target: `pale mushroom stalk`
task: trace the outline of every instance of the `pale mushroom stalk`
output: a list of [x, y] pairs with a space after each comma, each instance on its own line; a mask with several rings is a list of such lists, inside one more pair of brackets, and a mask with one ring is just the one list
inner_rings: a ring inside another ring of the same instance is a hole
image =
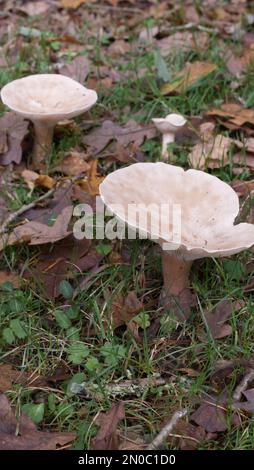
[[162, 260], [163, 282], [163, 291], [164, 297], [178, 296], [185, 290], [190, 288], [190, 284], [189, 275], [192, 264], [192, 261], [186, 260], [175, 252], [171, 251], [162, 250]]
[[34, 129], [34, 135], [33, 158], [33, 163], [37, 168], [43, 162], [51, 150], [52, 142], [53, 140], [54, 124], [48, 124], [42, 123], [38, 121], [33, 121]]
[[[195, 296], [191, 290], [189, 275], [193, 261], [205, 257], [225, 257], [233, 255], [254, 246], [254, 225], [246, 223], [234, 223], [239, 212], [239, 199], [233, 188], [216, 177], [202, 171], [190, 169], [186, 171], [179, 167], [161, 162], [156, 163], [137, 163], [115, 171], [107, 176], [100, 186], [100, 194], [105, 205], [117, 218], [159, 244], [162, 249], [162, 266], [164, 283], [160, 298], [160, 306], [173, 313], [180, 319], [187, 318], [196, 301]], [[180, 216], [175, 224], [174, 209], [181, 207]], [[137, 218], [137, 208], [141, 209]]]
[[34, 167], [40, 168], [42, 162], [49, 153], [51, 148], [54, 126], [60, 121], [78, 116], [89, 110], [97, 102], [97, 93], [93, 90], [88, 89], [76, 81], [64, 75], [52, 74], [39, 74], [37, 75], [32, 75], [10, 82], [1, 89], [1, 98], [4, 104], [16, 113], [33, 122], [35, 139], [33, 153], [33, 163]]
[[168, 115], [164, 118], [152, 118], [153, 122], [158, 130], [162, 133], [162, 149], [161, 154], [163, 159], [168, 159], [169, 155], [168, 149], [168, 145], [174, 142], [176, 136], [176, 132], [186, 124], [186, 119], [182, 116], [178, 114], [173, 113]]
[[169, 157], [168, 146], [170, 144], [174, 142], [175, 142], [175, 134], [170, 132], [168, 133], [163, 133], [162, 138], [162, 147], [161, 154], [163, 158], [163, 159], [167, 159]]

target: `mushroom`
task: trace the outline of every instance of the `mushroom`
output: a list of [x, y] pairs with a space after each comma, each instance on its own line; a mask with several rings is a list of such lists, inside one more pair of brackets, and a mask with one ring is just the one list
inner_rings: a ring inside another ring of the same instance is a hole
[[164, 118], [153, 118], [152, 120], [156, 127], [162, 134], [162, 155], [163, 159], [167, 159], [169, 156], [167, 146], [171, 143], [175, 141], [175, 135], [178, 129], [184, 126], [187, 120], [182, 116], [178, 114], [173, 113], [168, 115]]
[[92, 107], [97, 100], [97, 92], [86, 88], [76, 81], [66, 76], [54, 74], [39, 74], [37, 75], [32, 75], [19, 79], [13, 81], [4, 86], [1, 91], [1, 98], [4, 104], [12, 110], [33, 122], [35, 136], [33, 154], [33, 165], [38, 168], [51, 147], [53, 135], [53, 130], [56, 123], [64, 119], [75, 117], [83, 113]]
[[[254, 245], [254, 225], [246, 223], [233, 224], [239, 212], [239, 202], [237, 194], [230, 186], [216, 177], [202, 171], [190, 169], [185, 172], [183, 168], [160, 162], [155, 163], [137, 163], [115, 171], [107, 176], [101, 184], [99, 189], [102, 200], [108, 209], [120, 220], [126, 223], [131, 227], [155, 241], [161, 246], [164, 285], [161, 294], [161, 303], [164, 307], [171, 308], [180, 317], [188, 317], [193, 300], [190, 288], [189, 273], [194, 260], [206, 257], [221, 257], [233, 255]], [[180, 213], [178, 227], [174, 222], [174, 209]], [[178, 237], [173, 236], [177, 229]]]

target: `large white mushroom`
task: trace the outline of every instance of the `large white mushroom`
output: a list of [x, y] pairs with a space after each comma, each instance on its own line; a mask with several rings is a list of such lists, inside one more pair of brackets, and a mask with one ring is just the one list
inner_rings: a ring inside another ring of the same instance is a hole
[[186, 124], [186, 119], [181, 115], [175, 113], [171, 113], [164, 118], [153, 118], [152, 120], [157, 129], [161, 132], [162, 136], [162, 152], [161, 152], [163, 159], [167, 159], [169, 157], [168, 148], [169, 144], [175, 142], [176, 132]]
[[4, 104], [18, 114], [32, 121], [34, 126], [35, 137], [33, 155], [33, 162], [35, 167], [38, 167], [51, 147], [54, 127], [59, 121], [77, 116], [88, 110], [94, 105], [97, 100], [97, 95], [95, 91], [86, 88], [76, 81], [66, 76], [54, 74], [40, 74], [29, 76], [19, 79], [13, 81], [4, 86], [1, 91], [1, 98]]
[[[239, 202], [237, 194], [230, 186], [216, 177], [202, 171], [192, 169], [185, 171], [179, 167], [159, 162], [157, 163], [137, 163], [109, 174], [100, 185], [100, 195], [105, 205], [116, 217], [160, 244], [162, 248], [162, 261], [164, 285], [161, 297], [165, 306], [179, 305], [180, 309], [189, 293], [189, 273], [194, 260], [205, 257], [224, 257], [233, 255], [254, 245], [254, 225], [246, 223], [234, 224], [235, 219], [239, 211]], [[189, 313], [188, 305], [184, 315]]]

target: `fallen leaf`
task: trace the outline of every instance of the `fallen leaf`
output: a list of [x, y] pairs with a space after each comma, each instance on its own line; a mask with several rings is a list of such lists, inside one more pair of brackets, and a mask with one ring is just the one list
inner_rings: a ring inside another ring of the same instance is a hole
[[243, 410], [249, 413], [254, 413], [254, 388], [250, 389], [249, 389], [242, 392], [245, 397], [248, 400], [244, 401], [235, 401], [233, 404], [233, 409], [236, 410]]
[[254, 125], [254, 108], [244, 108], [240, 105], [235, 103], [222, 104], [221, 108], [213, 108], [205, 114], [212, 116], [221, 117], [225, 119], [221, 122], [226, 126], [229, 124], [233, 125], [235, 129], [241, 127], [246, 123]]
[[45, 188], [50, 189], [54, 187], [55, 182], [53, 178], [47, 175], [39, 175], [37, 179], [35, 180], [35, 184], [36, 186]]
[[107, 52], [108, 52], [110, 56], [115, 57], [119, 57], [117, 56], [123, 55], [129, 52], [130, 50], [130, 45], [128, 42], [121, 39], [115, 41], [108, 47]]
[[47, 385], [47, 382], [45, 378], [36, 374], [23, 371], [19, 371], [13, 368], [13, 366], [9, 364], [0, 364], [0, 392], [5, 392], [13, 389], [13, 384], [21, 384], [26, 387], [41, 387]]
[[226, 411], [221, 407], [214, 404], [208, 404], [204, 403], [191, 415], [191, 420], [200, 426], [208, 432], [222, 432], [226, 430], [228, 426], [227, 423], [227, 418]]
[[116, 140], [125, 147], [131, 143], [135, 142], [136, 145], [139, 146], [144, 142], [145, 138], [150, 139], [155, 137], [157, 132], [155, 126], [152, 125], [148, 126], [143, 126], [139, 125], [136, 121], [132, 120], [128, 121], [125, 125], [121, 127], [111, 121], [107, 120], [103, 122], [102, 127], [94, 130], [88, 135], [83, 138], [83, 143], [91, 147], [95, 152], [97, 154], [103, 150], [112, 140]]
[[59, 446], [65, 446], [74, 440], [76, 436], [74, 432], [54, 432], [38, 431], [35, 425], [28, 416], [26, 416], [23, 412], [20, 417], [18, 431], [19, 429], [18, 436], [16, 433], [18, 424], [13, 410], [6, 396], [2, 394], [0, 397], [0, 450], [55, 450]]
[[[241, 169], [240, 166], [244, 167], [248, 167], [252, 169], [254, 168], [254, 155], [244, 152], [242, 153], [237, 153], [233, 155], [232, 159], [234, 164], [240, 165], [239, 166], [239, 169]], [[235, 166], [234, 170], [237, 170], [238, 168], [236, 167]], [[240, 173], [241, 175], [241, 172]]]
[[1, 132], [7, 136], [7, 144], [8, 146], [7, 151], [5, 147], [4, 148], [5, 152], [0, 154], [0, 165], [7, 165], [13, 162], [17, 164], [20, 163], [22, 156], [22, 149], [21, 144], [24, 138], [28, 131], [28, 121], [26, 121], [21, 117], [13, 112], [8, 112], [1, 117], [0, 118], [0, 128]]
[[223, 338], [232, 334], [232, 329], [231, 325], [225, 323], [230, 317], [233, 310], [238, 310], [242, 308], [242, 304], [237, 302], [231, 302], [227, 300], [224, 300], [218, 303], [213, 314], [212, 310], [205, 313], [206, 321], [212, 336], [214, 339], [218, 339]]
[[30, 221], [34, 221], [39, 222], [43, 224], [48, 225], [59, 216], [65, 207], [72, 205], [74, 191], [76, 186], [69, 180], [63, 180], [60, 185], [55, 189], [53, 197], [46, 201], [41, 207], [37, 207], [30, 210], [26, 211], [25, 216]]
[[252, 192], [254, 191], [254, 180], [246, 181], [236, 180], [232, 182], [231, 185], [236, 192], [240, 197], [248, 195]]
[[233, 52], [231, 50], [227, 50], [226, 54], [224, 59], [228, 70], [234, 77], [239, 78], [242, 74], [242, 73], [246, 71], [253, 61], [254, 59], [254, 50], [249, 48], [244, 47], [239, 56], [235, 56]]
[[6, 235], [2, 236], [0, 243], [0, 251], [4, 248], [9, 245], [13, 245], [19, 243], [26, 242], [31, 245], [36, 245], [48, 243], [53, 243], [66, 237], [71, 233], [68, 229], [69, 223], [72, 216], [73, 206], [68, 206], [63, 209], [62, 213], [58, 216], [53, 226], [50, 227], [39, 222], [34, 221], [28, 222], [15, 228], [10, 235]]
[[8, 149], [7, 136], [6, 132], [4, 130], [0, 130], [0, 155], [6, 153]]
[[1, 284], [3, 284], [7, 282], [10, 282], [14, 288], [19, 288], [20, 284], [20, 278], [14, 273], [6, 271], [0, 271], [0, 291], [1, 289]]
[[89, 72], [89, 63], [88, 59], [84, 56], [77, 56], [73, 61], [71, 64], [67, 64], [60, 68], [60, 72], [61, 74], [69, 77], [81, 83], [83, 85]]
[[213, 169], [228, 165], [230, 161], [228, 157], [228, 153], [234, 141], [230, 138], [219, 134], [215, 136], [211, 133], [206, 134], [206, 128], [212, 123], [205, 123], [200, 125], [201, 142], [197, 143], [193, 148], [191, 152], [188, 156], [188, 159], [192, 167], [196, 169], [203, 170], [207, 168]]
[[213, 72], [217, 69], [217, 65], [210, 62], [204, 62], [196, 61], [192, 63], [187, 63], [182, 71], [178, 73], [173, 81], [169, 83], [164, 84], [161, 88], [161, 94], [166, 95], [173, 93], [180, 93], [185, 91], [191, 85], [196, 82], [200, 79], [208, 75]]
[[83, 155], [78, 152], [71, 152], [70, 154], [65, 157], [58, 166], [54, 169], [63, 173], [68, 176], [77, 176], [90, 170], [90, 164], [85, 161], [82, 157], [82, 156]]
[[174, 445], [176, 438], [179, 443], [180, 449], [183, 450], [196, 450], [200, 444], [204, 441], [206, 437], [206, 433], [203, 427], [199, 426], [195, 426], [183, 419], [180, 419], [174, 428], [174, 434], [179, 437], [169, 437], [169, 442]]
[[35, 1], [30, 1], [25, 4], [26, 5], [19, 6], [17, 7], [18, 11], [21, 11], [25, 13], [29, 16], [33, 17], [34, 16], [42, 15], [47, 13], [50, 7], [50, 5], [45, 1], [39, 1], [33, 2]]
[[113, 404], [112, 408], [107, 412], [100, 412], [94, 423], [100, 427], [99, 431], [95, 438], [92, 439], [92, 450], [117, 450], [119, 445], [119, 437], [116, 432], [118, 424], [125, 418], [124, 402], [120, 401], [120, 402]]
[[49, 189], [51, 189], [54, 185], [54, 179], [47, 175], [41, 175], [31, 170], [24, 169], [21, 173], [21, 175], [25, 181], [31, 191], [33, 191], [33, 190], [35, 186], [42, 187]]
[[140, 433], [139, 435], [137, 432], [129, 430], [131, 429], [128, 426], [128, 430], [122, 436], [120, 433], [120, 442], [118, 448], [118, 450], [126, 450], [130, 451], [135, 450], [145, 450], [147, 446], [144, 439], [144, 435]]
[[155, 26], [151, 27], [147, 26], [147, 27], [141, 30], [139, 34], [139, 42], [142, 43], [151, 43], [154, 37], [159, 33], [159, 29], [158, 26]]
[[[91, 246], [91, 240], [77, 240], [71, 234], [69, 237], [54, 244], [53, 248], [50, 249], [48, 245], [43, 246], [40, 255], [38, 255], [35, 266], [30, 267], [24, 272], [24, 277], [32, 280], [39, 285], [40, 289], [44, 291], [44, 294], [47, 298], [52, 299], [56, 298], [60, 295], [59, 286], [61, 281], [73, 278], [75, 274], [88, 271], [99, 263], [103, 257]], [[82, 278], [84, 280], [84, 274]]]
[[99, 194], [99, 187], [105, 177], [98, 175], [97, 168], [97, 160], [93, 160], [90, 165], [90, 170], [89, 168], [88, 176], [78, 182], [82, 189], [86, 191], [92, 196], [100, 195]]
[[167, 37], [157, 40], [156, 44], [159, 48], [162, 56], [168, 56], [174, 49], [177, 50], [181, 49], [187, 52], [191, 50], [204, 50], [208, 42], [209, 37], [207, 33], [203, 32], [193, 32], [185, 31], [183, 32], [177, 32]]
[[132, 320], [134, 316], [138, 314], [144, 307], [143, 303], [137, 298], [135, 291], [130, 291], [125, 299], [122, 294], [118, 294], [112, 301], [112, 316], [115, 328], [125, 324]]
[[61, 7], [64, 8], [76, 9], [80, 6], [88, 1], [89, 0], [60, 0], [61, 4]]

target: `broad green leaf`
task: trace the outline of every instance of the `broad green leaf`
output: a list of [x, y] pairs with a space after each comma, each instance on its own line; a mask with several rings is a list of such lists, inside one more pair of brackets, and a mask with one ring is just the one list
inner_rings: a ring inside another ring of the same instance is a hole
[[64, 329], [67, 329], [71, 327], [71, 322], [70, 320], [65, 313], [61, 310], [55, 310], [54, 313], [54, 315], [59, 326]]
[[22, 407], [22, 411], [24, 411], [31, 419], [35, 424], [38, 424], [42, 422], [44, 415], [45, 410], [45, 406], [44, 403], [36, 404], [31, 403], [27, 404], [24, 404]]

